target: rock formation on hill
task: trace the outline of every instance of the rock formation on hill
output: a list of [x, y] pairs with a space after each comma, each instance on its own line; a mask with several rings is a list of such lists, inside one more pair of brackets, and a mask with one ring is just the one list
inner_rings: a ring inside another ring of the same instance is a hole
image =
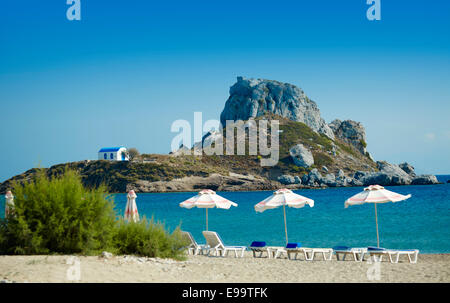
[[367, 151], [366, 148], [366, 139], [365, 130], [362, 124], [358, 122], [351, 120], [347, 120], [343, 121], [336, 119], [329, 124], [329, 126], [333, 131], [337, 138], [339, 138], [348, 143], [354, 146], [361, 154], [365, 155]]
[[321, 117], [320, 112], [315, 102], [309, 99], [301, 89], [294, 85], [271, 80], [257, 79], [247, 79], [243, 77], [237, 77], [237, 81], [230, 89], [230, 95], [221, 114], [220, 119], [223, 126], [227, 120], [246, 120], [264, 115], [269, 112], [289, 119], [294, 121], [303, 122], [313, 130], [324, 134], [334, 140], [334, 133]]
[[292, 159], [294, 161], [295, 165], [302, 167], [309, 167], [313, 165], [314, 164], [314, 160], [313, 155], [310, 150], [306, 148], [301, 144], [297, 144], [292, 147], [291, 147], [289, 151]]

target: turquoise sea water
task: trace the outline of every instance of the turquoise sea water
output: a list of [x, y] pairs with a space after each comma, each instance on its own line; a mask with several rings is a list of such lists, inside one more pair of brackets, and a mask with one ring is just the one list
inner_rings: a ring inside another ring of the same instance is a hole
[[[368, 204], [344, 208], [344, 200], [361, 191], [362, 187], [347, 188], [308, 189], [296, 191], [297, 193], [315, 200], [315, 207], [306, 206], [300, 209], [286, 208], [289, 242], [300, 242], [303, 246], [316, 247], [331, 247], [336, 245], [363, 246], [376, 245], [376, 232], [373, 204]], [[450, 253], [450, 184], [422, 186], [392, 186], [387, 189], [403, 194], [412, 194], [411, 198], [403, 202], [382, 204], [377, 207], [381, 246], [391, 248], [418, 248], [424, 253]], [[233, 207], [228, 210], [216, 209], [209, 209], [209, 230], [217, 231], [227, 245], [248, 245], [254, 240], [265, 241], [270, 245], [284, 245], [284, 228], [282, 208], [270, 210], [260, 213], [254, 212], [254, 205], [270, 195], [272, 191], [261, 191], [259, 192], [219, 192], [217, 193], [237, 203], [239, 207]], [[167, 228], [172, 230], [179, 224], [183, 230], [190, 231], [199, 243], [205, 243], [201, 231], [205, 229], [205, 209], [182, 209], [178, 204], [194, 195], [194, 193], [156, 193], [138, 194], [137, 204], [140, 215], [151, 217], [164, 222]], [[114, 194], [117, 212], [122, 215], [126, 204], [126, 194]], [[439, 176], [440, 182], [446, 181], [450, 176]], [[4, 197], [0, 205], [4, 210]]]

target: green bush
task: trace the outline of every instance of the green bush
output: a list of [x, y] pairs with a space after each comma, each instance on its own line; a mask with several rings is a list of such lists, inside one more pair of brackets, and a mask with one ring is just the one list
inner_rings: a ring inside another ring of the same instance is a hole
[[99, 250], [108, 245], [111, 241], [115, 224], [115, 214], [113, 208], [113, 201], [107, 198], [104, 186], [94, 189], [87, 189], [82, 185], [81, 178], [77, 172], [67, 169], [62, 176], [49, 178], [42, 171], [38, 172], [32, 181], [13, 185], [13, 191], [15, 195], [15, 205], [14, 214], [2, 220], [0, 227], [0, 254], [35, 254], [58, 253], [87, 253]]
[[64, 173], [50, 178], [40, 169], [31, 182], [20, 184], [14, 184], [15, 203], [14, 214], [0, 220], [0, 254], [44, 254], [55, 253], [70, 254], [74, 253], [87, 254], [96, 254], [103, 250], [107, 250], [120, 254], [131, 254], [152, 257], [183, 259], [185, 255], [185, 248], [187, 244], [182, 239], [179, 227], [171, 235], [161, 223], [144, 219], [137, 223], [116, 219], [113, 200], [108, 198], [105, 187], [101, 186], [95, 189], [86, 189], [82, 184], [80, 175], [75, 171], [66, 168]]
[[354, 147], [349, 145], [349, 144], [343, 142], [339, 142], [337, 139], [335, 142], [338, 147], [347, 153], [352, 155], [353, 156], [358, 158], [360, 154], [359, 153]]
[[149, 221], [144, 218], [138, 222], [127, 222], [122, 219], [118, 221], [117, 227], [113, 239], [113, 245], [116, 254], [132, 254], [142, 256], [152, 257], [171, 258], [180, 260], [185, 258], [185, 248], [188, 244], [183, 239], [179, 228], [177, 227], [173, 233], [169, 234], [165, 229], [163, 224], [159, 222], [155, 222], [153, 218]]
[[315, 152], [314, 155], [314, 161], [317, 167], [328, 166], [332, 165], [333, 163], [333, 159], [329, 156], [323, 153], [319, 152]]

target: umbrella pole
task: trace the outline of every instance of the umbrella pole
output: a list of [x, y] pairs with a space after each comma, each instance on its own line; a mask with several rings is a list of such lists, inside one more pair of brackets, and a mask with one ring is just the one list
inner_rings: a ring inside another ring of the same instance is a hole
[[286, 216], [285, 205], [283, 205], [284, 222], [285, 228], [286, 244], [287, 246], [288, 242], [288, 238], [287, 227]]
[[204, 208], [206, 209], [206, 231], [208, 231], [208, 208]]
[[374, 203], [375, 211], [375, 219], [376, 223], [377, 237], [377, 247], [380, 247], [379, 236], [378, 226], [377, 213], [377, 208], [376, 204], [378, 203]]

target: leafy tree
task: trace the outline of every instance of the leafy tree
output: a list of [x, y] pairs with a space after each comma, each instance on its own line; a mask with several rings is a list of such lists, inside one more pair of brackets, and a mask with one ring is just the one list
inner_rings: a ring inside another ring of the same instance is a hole
[[139, 158], [140, 154], [138, 150], [139, 149], [134, 148], [130, 148], [128, 151], [128, 154], [130, 161], [137, 160], [135, 159]]

